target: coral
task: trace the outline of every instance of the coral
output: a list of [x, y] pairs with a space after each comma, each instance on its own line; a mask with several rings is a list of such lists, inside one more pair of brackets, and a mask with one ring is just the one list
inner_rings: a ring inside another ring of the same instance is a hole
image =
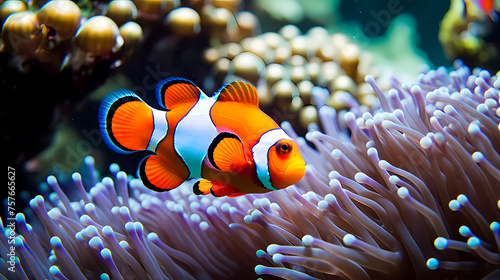
[[[403, 14], [395, 17], [390, 23], [386, 35], [376, 38], [369, 38], [365, 36], [362, 29], [355, 24], [334, 29], [317, 26], [311, 28], [303, 34], [298, 26], [290, 24], [284, 26], [276, 32], [266, 32], [217, 46], [213, 44], [204, 54], [205, 62], [211, 66], [211, 75], [206, 78], [205, 87], [215, 90], [216, 85], [236, 79], [246, 80], [256, 85], [259, 93], [260, 103], [266, 113], [279, 121], [288, 121], [301, 133], [305, 131], [309, 123], [320, 124], [317, 111], [318, 106], [311, 97], [311, 91], [314, 86], [326, 87], [329, 91], [329, 98], [325, 103], [337, 110], [348, 109], [351, 101], [370, 107], [376, 99], [374, 91], [362, 78], [369, 73], [385, 81], [396, 75], [401, 80], [410, 81], [418, 74], [422, 65], [431, 65], [429, 61], [417, 46], [419, 37], [416, 31], [415, 21], [410, 15]], [[386, 90], [385, 82], [380, 86]]]
[[[138, 1], [124, 0], [116, 1], [81, 1], [60, 0], [56, 1], [29, 1], [29, 7], [22, 1], [6, 1], [0, 5], [0, 20], [2, 24], [2, 39], [0, 43], [0, 51], [12, 54], [11, 59], [17, 64], [20, 71], [28, 72], [33, 71], [30, 63], [54, 75], [68, 67], [78, 76], [81, 72], [90, 71], [101, 61], [111, 61], [112, 69], [122, 64], [128, 57], [118, 50], [122, 48], [135, 48], [138, 44], [127, 42], [116, 29], [134, 22], [135, 41], [142, 42], [143, 29], [146, 34], [154, 33], [155, 41], [167, 36], [193, 37], [198, 36], [201, 42], [207, 39], [199, 33], [209, 34], [211, 38], [223, 34], [237, 38], [240, 29], [246, 33], [245, 26], [239, 27], [237, 22], [241, 1], [215, 1], [208, 3], [192, 1], [188, 4], [177, 1]], [[249, 22], [243, 16], [242, 23]], [[244, 12], [247, 18], [250, 12]]]
[[[295, 186], [262, 195], [248, 195], [237, 198], [219, 198], [192, 195], [189, 182], [177, 189], [166, 193], [155, 193], [144, 188], [139, 180], [127, 175], [115, 163], [109, 167], [111, 175], [100, 180], [91, 157], [84, 159], [90, 173], [83, 178], [78, 172], [71, 177], [80, 197], [72, 202], [68, 197], [72, 192], [53, 176], [46, 178], [53, 194], [33, 198], [29, 204], [39, 219], [25, 211], [16, 215], [17, 236], [15, 242], [17, 273], [8, 272], [8, 237], [16, 234], [8, 227], [4, 228], [0, 249], [0, 272], [9, 279], [155, 279], [256, 279], [253, 270], [259, 275], [273, 275], [288, 279], [329, 279], [336, 276], [345, 279], [399, 279], [406, 276], [421, 279], [467, 279], [498, 275], [500, 256], [499, 248], [500, 162], [499, 104], [500, 80], [480, 68], [473, 71], [456, 61], [456, 70], [448, 72], [444, 67], [422, 73], [415, 85], [403, 84], [394, 79], [391, 90], [383, 93], [371, 75], [365, 80], [373, 87], [381, 103], [371, 111], [361, 110], [359, 104], [352, 102], [350, 111], [337, 113], [332, 107], [322, 106], [318, 112], [325, 132], [310, 124], [306, 139], [298, 137], [287, 122], [281, 126], [298, 142], [307, 165], [306, 177]], [[325, 89], [314, 88], [313, 95], [318, 105], [326, 102]]]
[[328, 87], [330, 94], [326, 104], [338, 109], [346, 109], [346, 98], [367, 106], [371, 105], [375, 98], [374, 91], [362, 80], [365, 75], [376, 71], [371, 63], [372, 59], [370, 52], [363, 50], [342, 33], [329, 33], [326, 28], [317, 26], [312, 28], [303, 35], [296, 25], [285, 25], [277, 32], [267, 32], [254, 36], [246, 37], [236, 42], [230, 42], [220, 46], [207, 49], [204, 56], [205, 60], [211, 67], [212, 76], [206, 79], [205, 88], [214, 89], [216, 85], [238, 79], [246, 80], [257, 86], [260, 104], [264, 111], [278, 121], [291, 121], [294, 127], [303, 131], [310, 122], [318, 123], [317, 111], [312, 109], [319, 107], [311, 97], [311, 91], [314, 86]]
[[[238, 39], [245, 34], [252, 35], [259, 26], [259, 21], [252, 13], [239, 11], [243, 6], [242, 1], [181, 1], [177, 0], [159, 1], [155, 0], [77, 1], [64, 0], [50, 1], [0, 1], [0, 21], [2, 25], [0, 40], [0, 82], [6, 100], [3, 104], [17, 104], [5, 107], [0, 114], [0, 129], [5, 132], [4, 145], [10, 147], [5, 160], [14, 164], [20, 169], [29, 159], [36, 159], [50, 143], [54, 131], [61, 122], [71, 123], [91, 110], [86, 102], [89, 94], [115, 75], [127, 75], [132, 85], [144, 88], [149, 83], [155, 83], [169, 75], [187, 76], [186, 72], [205, 77], [207, 71], [200, 64], [202, 50], [212, 41], [221, 40], [218, 36]], [[30, 115], [38, 117], [23, 125], [26, 129], [17, 129], [22, 114], [18, 107], [22, 105]], [[26, 139], [41, 139], [35, 143], [25, 144]], [[225, 15], [222, 20], [217, 15]], [[48, 162], [58, 160], [53, 158]]]
[[200, 32], [200, 17], [198, 13], [193, 9], [186, 7], [181, 7], [183, 8], [178, 8], [172, 11], [167, 15], [166, 19], [166, 23], [172, 31], [180, 35], [191, 36]]

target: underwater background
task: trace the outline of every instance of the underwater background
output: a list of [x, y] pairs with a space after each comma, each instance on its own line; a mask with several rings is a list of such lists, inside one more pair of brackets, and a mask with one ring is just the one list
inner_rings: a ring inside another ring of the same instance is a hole
[[[433, 1], [222, 0], [4, 1], [0, 3], [1, 38], [0, 71], [2, 154], [7, 182], [3, 197], [0, 275], [4, 279], [399, 279], [500, 279], [500, 191], [499, 26], [497, 1]], [[169, 193], [155, 193], [145, 188], [136, 176], [137, 166], [146, 153], [123, 155], [112, 152], [102, 141], [97, 120], [100, 101], [109, 92], [119, 88], [131, 89], [149, 104], [154, 104], [156, 82], [171, 76], [187, 77], [209, 95], [232, 80], [244, 80], [256, 85], [261, 109], [272, 117], [299, 145], [307, 165], [306, 176], [294, 186], [267, 194], [228, 198], [193, 195], [189, 182]]]

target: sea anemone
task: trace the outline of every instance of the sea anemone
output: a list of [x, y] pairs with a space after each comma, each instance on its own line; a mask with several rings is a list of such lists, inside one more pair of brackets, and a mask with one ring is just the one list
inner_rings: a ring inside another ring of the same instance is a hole
[[[280, 230], [268, 231], [274, 238], [283, 238], [280, 243], [268, 246], [260, 255], [272, 261], [274, 267], [256, 266], [257, 274], [270, 274], [289, 279], [310, 279], [308, 275], [319, 278], [334, 275], [350, 279], [397, 279], [404, 277], [423, 279], [499, 277], [500, 269], [499, 239], [500, 197], [500, 165], [499, 98], [500, 80], [481, 69], [470, 70], [457, 61], [455, 70], [448, 73], [444, 67], [421, 74], [416, 85], [401, 84], [394, 79], [391, 91], [382, 92], [371, 75], [364, 78], [374, 89], [380, 101], [380, 109], [362, 112], [361, 107], [353, 102], [350, 111], [336, 116], [336, 111], [329, 107], [321, 107], [318, 114], [326, 132], [321, 132], [313, 125], [306, 137], [316, 148], [308, 147], [304, 139], [298, 138], [287, 123], [283, 127], [300, 142], [301, 150], [308, 165], [305, 179], [295, 185], [304, 195], [291, 189], [286, 191], [289, 195], [274, 195], [279, 203], [263, 211], [258, 209], [258, 218], [270, 224], [279, 225]], [[322, 98], [317, 92], [314, 97]]]
[[[10, 226], [5, 227], [0, 246], [0, 270], [7, 279], [212, 279], [255, 279], [255, 274], [276, 276], [288, 279], [399, 279], [403, 277], [418, 279], [466, 279], [498, 276], [499, 268], [500, 162], [499, 104], [500, 80], [479, 69], [472, 70], [456, 61], [454, 71], [448, 72], [444, 67], [422, 73], [415, 85], [402, 84], [394, 78], [391, 91], [382, 92], [371, 75], [365, 81], [372, 86], [380, 102], [372, 111], [346, 98], [350, 111], [339, 111], [324, 105], [328, 96], [325, 88], [313, 87], [312, 94], [319, 109], [318, 116], [323, 132], [312, 122], [305, 139], [298, 136], [287, 122], [281, 126], [298, 142], [307, 165], [305, 178], [294, 186], [262, 195], [247, 195], [236, 198], [220, 198], [192, 195], [189, 182], [171, 192], [155, 193], [145, 188], [139, 180], [127, 175], [115, 164], [110, 166], [110, 176], [99, 180], [92, 157], [84, 159], [90, 173], [83, 178], [78, 172], [71, 176], [81, 198], [71, 202], [68, 196], [72, 192], [53, 176], [46, 178], [53, 194], [33, 198], [29, 203], [38, 218], [26, 211], [16, 215], [17, 235]], [[10, 273], [9, 240], [14, 235], [16, 273]]]
[[[257, 249], [253, 236], [247, 237], [247, 230], [237, 223], [244, 224], [245, 209], [251, 207], [252, 195], [237, 199], [200, 197], [183, 187], [167, 193], [157, 193], [147, 190], [138, 179], [131, 179], [115, 164], [110, 166], [111, 177], [106, 177], [96, 183], [98, 175], [94, 168], [94, 159], [89, 156], [84, 160], [90, 171], [87, 181], [92, 187], [86, 192], [80, 173], [73, 173], [72, 180], [82, 198], [71, 203], [55, 176], [48, 176], [47, 183], [54, 192], [45, 198], [39, 194], [28, 203], [39, 219], [29, 218], [38, 224], [31, 226], [22, 212], [15, 216], [16, 226], [20, 233], [15, 239], [15, 272], [8, 271], [10, 257], [6, 250], [2, 250], [1, 270], [3, 275], [9, 279], [100, 279], [194, 279], [220, 279], [225, 277], [242, 279], [258, 263], [258, 259], [248, 261]], [[13, 227], [2, 227], [5, 233], [1, 240], [4, 249], [11, 246], [7, 239], [12, 233]]]

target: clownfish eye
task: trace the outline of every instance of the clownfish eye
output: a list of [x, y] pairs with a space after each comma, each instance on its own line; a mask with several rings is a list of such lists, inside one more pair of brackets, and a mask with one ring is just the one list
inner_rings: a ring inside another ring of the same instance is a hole
[[283, 139], [283, 140], [278, 141], [276, 144], [276, 152], [280, 155], [285, 155], [289, 154], [292, 150], [292, 143], [288, 140]]

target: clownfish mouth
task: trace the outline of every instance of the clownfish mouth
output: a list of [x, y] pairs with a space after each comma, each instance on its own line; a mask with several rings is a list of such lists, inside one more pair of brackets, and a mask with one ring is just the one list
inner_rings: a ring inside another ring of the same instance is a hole
[[303, 161], [299, 161], [291, 164], [287, 167], [285, 171], [285, 175], [289, 178], [289, 181], [294, 181], [294, 183], [300, 181], [305, 174], [305, 164]]

